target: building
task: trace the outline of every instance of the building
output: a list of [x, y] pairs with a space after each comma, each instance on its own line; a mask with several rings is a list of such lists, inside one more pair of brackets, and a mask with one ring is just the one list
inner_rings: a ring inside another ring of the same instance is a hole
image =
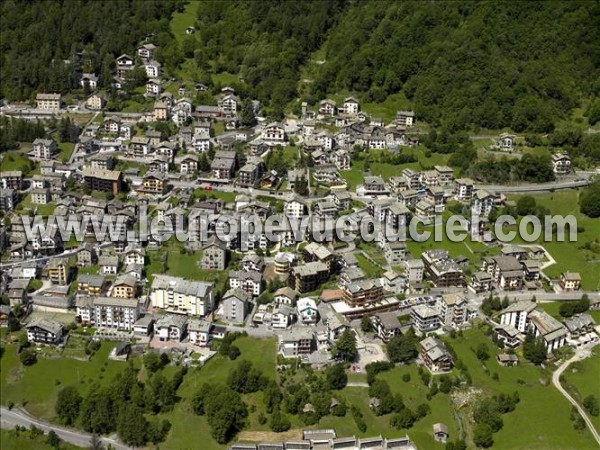
[[550, 352], [559, 348], [566, 344], [567, 333], [567, 329], [557, 320], [544, 311], [535, 309], [528, 316], [530, 323], [530, 328], [536, 337], [541, 337], [544, 341], [547, 351]]
[[439, 328], [442, 322], [438, 311], [430, 306], [424, 305], [417, 305], [412, 308], [410, 314], [411, 320], [413, 327], [417, 334], [424, 335]]
[[315, 301], [308, 297], [303, 297], [298, 300], [296, 307], [298, 312], [298, 316], [301, 322], [305, 324], [315, 324], [317, 321], [319, 316], [318, 309], [316, 305]]
[[456, 199], [462, 201], [467, 201], [472, 199], [474, 190], [474, 180], [467, 178], [461, 178], [454, 181], [454, 194]]
[[458, 326], [467, 321], [467, 301], [462, 293], [450, 293], [442, 295], [437, 298], [436, 306], [440, 313], [442, 324], [448, 326]]
[[23, 188], [23, 178], [22, 171], [18, 171], [4, 171], [0, 172], [0, 187], [3, 189], [12, 189], [18, 191]]
[[151, 194], [162, 194], [166, 192], [167, 186], [167, 177], [164, 173], [158, 172], [147, 172], [143, 178], [142, 188], [138, 191]]
[[400, 128], [408, 128], [413, 126], [415, 122], [415, 115], [413, 111], [398, 111], [395, 120], [395, 124]]
[[444, 250], [434, 249], [423, 253], [422, 258], [424, 265], [424, 269], [432, 283], [437, 287], [461, 287], [465, 286], [464, 274], [456, 262], [450, 258], [448, 252]]
[[48, 319], [35, 319], [26, 325], [28, 343], [31, 342], [45, 344], [57, 344], [61, 341], [63, 334], [63, 326], [58, 322]]
[[289, 280], [289, 286], [298, 292], [302, 293], [312, 291], [316, 289], [329, 278], [330, 271], [328, 266], [324, 263], [319, 261], [313, 261], [297, 266], [291, 268]]
[[402, 325], [401, 325], [395, 312], [386, 312], [384, 313], [379, 313], [371, 316], [371, 321], [374, 329], [380, 339], [385, 343], [389, 342], [392, 338], [401, 334]]
[[196, 345], [200, 346], [205, 347], [209, 345], [211, 340], [211, 335], [212, 323], [201, 320], [195, 319], [190, 319], [188, 323], [187, 329], [190, 343]]
[[106, 289], [107, 285], [106, 279], [103, 275], [98, 275], [80, 274], [77, 279], [77, 290], [78, 294], [89, 296], [99, 296], [103, 294]]
[[166, 314], [157, 319], [154, 325], [154, 333], [160, 342], [169, 341], [174, 341], [179, 342], [183, 339], [187, 330], [188, 322], [187, 317], [174, 314]]
[[566, 291], [578, 291], [581, 287], [581, 277], [579, 273], [575, 272], [565, 272], [560, 275], [560, 281], [559, 283], [562, 289]]
[[418, 259], [412, 259], [402, 262], [405, 269], [405, 273], [408, 279], [409, 283], [420, 283], [423, 281], [424, 271], [424, 264], [422, 260]]
[[192, 315], [205, 316], [209, 314], [214, 308], [214, 300], [213, 295], [214, 283], [198, 281], [191, 281], [181, 278], [164, 275], [155, 275], [150, 290], [150, 300], [153, 307], [164, 309], [169, 312]]
[[247, 314], [249, 313], [249, 308], [252, 295], [239, 288], [231, 289], [226, 292], [221, 302], [222, 308], [222, 315], [224, 319], [232, 323], [243, 323]]
[[[10, 213], [14, 208], [18, 200], [18, 195], [16, 190], [12, 189], [2, 189], [0, 193], [0, 209], [6, 213]], [[32, 195], [32, 203], [36, 203], [35, 201]]]
[[554, 154], [552, 158], [553, 172], [558, 175], [564, 175], [570, 173], [572, 169], [571, 159], [566, 154], [562, 153]]
[[514, 349], [520, 345], [525, 339], [525, 335], [511, 325], [503, 324], [505, 325], [499, 325], [494, 328], [498, 341], [501, 341], [505, 347]]
[[227, 263], [227, 250], [225, 244], [215, 237], [211, 237], [203, 247], [202, 250], [203, 251], [201, 260], [199, 262], [200, 269], [205, 270], [225, 270]]
[[63, 258], [53, 258], [48, 261], [47, 266], [48, 279], [54, 284], [66, 285], [68, 281], [70, 273], [68, 262]]
[[445, 372], [452, 370], [453, 364], [453, 359], [451, 354], [443, 342], [436, 338], [432, 337], [428, 337], [419, 342], [420, 350], [420, 358], [432, 373]]
[[101, 255], [98, 260], [99, 268], [99, 273], [106, 275], [116, 275], [118, 270], [119, 265], [119, 261], [118, 256], [114, 255]]
[[529, 326], [529, 321], [528, 317], [530, 312], [534, 310], [536, 306], [535, 302], [527, 301], [520, 301], [511, 304], [500, 313], [500, 325], [507, 325], [511, 326], [522, 333], [526, 333]]
[[570, 340], [580, 339], [586, 341], [597, 338], [595, 331], [595, 322], [591, 315], [586, 313], [581, 314], [577, 314], [565, 320], [564, 324], [568, 331]]
[[86, 107], [89, 109], [95, 110], [99, 110], [103, 109], [106, 103], [106, 100], [101, 96], [97, 94], [92, 94], [86, 101]]
[[37, 159], [42, 160], [49, 160], [53, 158], [58, 152], [58, 147], [56, 143], [53, 139], [48, 139], [36, 138], [33, 143], [33, 154]]
[[435, 423], [433, 426], [433, 436], [435, 441], [437, 442], [446, 443], [449, 437], [448, 427], [445, 424], [441, 423]]
[[279, 338], [279, 352], [285, 357], [298, 357], [312, 353], [315, 344], [314, 333], [312, 329], [308, 328], [296, 328], [287, 330], [282, 333]]
[[506, 133], [502, 133], [499, 137], [499, 140], [497, 141], [495, 146], [501, 150], [506, 151], [511, 151], [513, 150], [515, 146], [516, 136], [511, 134]]
[[298, 296], [297, 292], [287, 286], [277, 289], [273, 295], [273, 300], [276, 305], [286, 305], [295, 306]]
[[119, 171], [106, 170], [102, 169], [97, 169], [90, 167], [84, 167], [83, 172], [83, 176], [86, 188], [92, 191], [98, 191], [111, 192], [114, 196], [121, 192], [122, 184], [122, 173]]
[[383, 299], [383, 287], [381, 281], [378, 279], [368, 279], [347, 284], [342, 287], [344, 302], [351, 307], [363, 306], [367, 306], [380, 301]]
[[133, 327], [139, 316], [139, 305], [137, 299], [129, 299], [109, 297], [99, 297], [81, 296], [76, 299], [77, 315], [82, 323], [91, 325], [97, 328], [110, 328], [127, 331], [132, 331]]
[[119, 276], [118, 276], [113, 284], [111, 294], [112, 297], [131, 299], [136, 297], [137, 291], [137, 280], [135, 276], [131, 274], [124, 274]]
[[239, 288], [251, 295], [256, 297], [262, 292], [262, 273], [251, 271], [250, 272], [241, 270], [242, 271], [229, 271], [229, 285], [231, 289], [235, 289]]
[[36, 108], [43, 110], [56, 110], [60, 109], [61, 105], [61, 94], [55, 93], [38, 93], [36, 96]]
[[521, 289], [524, 283], [524, 274], [522, 266], [518, 259], [513, 256], [502, 256], [504, 255], [486, 258], [482, 261], [482, 271], [490, 273], [490, 274], [498, 287], [504, 290], [516, 290]]

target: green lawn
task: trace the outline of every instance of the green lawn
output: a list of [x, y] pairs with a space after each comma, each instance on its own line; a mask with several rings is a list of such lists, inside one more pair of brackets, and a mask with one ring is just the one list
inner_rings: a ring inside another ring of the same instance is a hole
[[[582, 361], [574, 363], [566, 369], [563, 375], [562, 383], [578, 402], [582, 404], [583, 399], [589, 395], [595, 395], [600, 402], [600, 351], [597, 347], [594, 351], [593, 356]], [[596, 429], [600, 431], [600, 416], [589, 416], [594, 424]]]
[[359, 267], [364, 273], [367, 278], [372, 278], [379, 277], [383, 274], [383, 270], [378, 266], [373, 263], [362, 254], [360, 253], [354, 253]]
[[47, 216], [53, 214], [56, 207], [56, 205], [52, 202], [45, 205], [33, 204], [29, 193], [17, 206], [16, 210], [21, 211], [28, 209], [35, 209], [38, 215]]
[[[561, 303], [559, 300], [554, 302], [546, 302], [538, 303], [538, 307], [544, 309], [547, 313], [561, 321], [565, 319], [561, 315], [560, 317], [559, 311]], [[596, 310], [588, 310], [587, 313], [593, 317], [597, 324], [600, 324], [600, 311]]]
[[73, 152], [75, 145], [74, 143], [66, 142], [62, 142], [57, 145], [60, 149], [59, 159], [64, 163], [68, 162]]
[[7, 171], [18, 170], [22, 171], [24, 176], [30, 173], [35, 165], [32, 161], [29, 160], [25, 154], [19, 151], [8, 151], [3, 153], [3, 155], [0, 164], [1, 171]]
[[348, 190], [354, 191], [358, 185], [362, 184], [364, 180], [364, 173], [362, 169], [358, 168], [352, 168], [354, 169], [340, 171], [340, 175], [346, 180]]
[[[276, 339], [259, 340], [248, 337], [243, 337], [235, 340], [235, 345], [241, 349], [241, 355], [236, 361], [232, 361], [225, 357], [217, 355], [207, 362], [205, 366], [191, 371], [185, 378], [177, 394], [185, 400], [175, 406], [174, 410], [166, 414], [159, 416], [169, 419], [172, 424], [172, 429], [165, 443], [160, 447], [168, 448], [187, 449], [198, 448], [200, 438], [202, 450], [218, 450], [226, 448], [212, 439], [205, 416], [197, 416], [191, 410], [189, 400], [203, 383], [225, 383], [229, 372], [238, 365], [242, 359], [247, 359], [256, 367], [260, 368], [268, 377], [274, 377], [276, 365]], [[257, 411], [251, 412], [248, 420], [253, 429], [259, 429], [257, 417], [260, 411], [264, 411], [261, 393], [242, 396], [248, 405], [255, 405]], [[260, 429], [269, 429], [263, 425]], [[190, 430], [195, 430], [191, 434]]]
[[[545, 275], [557, 280], [561, 273], [565, 271], [580, 272], [582, 279], [582, 287], [587, 290], [595, 290], [600, 289], [600, 220], [592, 219], [580, 213], [578, 203], [580, 190], [569, 190], [567, 191], [553, 192], [541, 195], [533, 195], [537, 203], [549, 209], [553, 215], [574, 215], [577, 220], [577, 225], [583, 231], [577, 232], [577, 242], [543, 242], [543, 237], [535, 243], [544, 245], [545, 247], [555, 259], [557, 263], [544, 270]], [[518, 200], [519, 196], [509, 196], [510, 200]], [[524, 243], [518, 236], [515, 243]]]
[[1, 384], [0, 395], [2, 404], [6, 405], [11, 402], [18, 406], [24, 406], [32, 414], [46, 420], [55, 420], [54, 406], [58, 393], [64, 386], [73, 385], [82, 393], [86, 392], [92, 383], [110, 379], [126, 366], [121, 362], [109, 361], [108, 356], [115, 344], [110, 342], [104, 342], [96, 354], [88, 361], [82, 361], [66, 358], [54, 359], [38, 358], [38, 362], [32, 366], [26, 368], [20, 364], [16, 350], [16, 345], [11, 344], [4, 346], [5, 351], [0, 361], [1, 373]]
[[[504, 427], [494, 435], [495, 449], [538, 449], [542, 450], [559, 449], [593, 449], [595, 442], [587, 429], [581, 432], [575, 431], [570, 420], [570, 405], [551, 383], [550, 373], [521, 359], [519, 366], [510, 368], [499, 366], [494, 357], [500, 352], [483, 333], [480, 329], [475, 328], [465, 332], [463, 336], [448, 340], [458, 355], [468, 368], [473, 380], [473, 385], [488, 393], [512, 392], [518, 390], [520, 397], [520, 402], [512, 413], [503, 415]], [[483, 342], [489, 346], [491, 358], [482, 364], [471, 349]], [[498, 372], [499, 380], [493, 380], [491, 375]]]
[[178, 12], [174, 13], [171, 22], [171, 30], [174, 36], [180, 43], [187, 36], [186, 31], [187, 27], [193, 26], [196, 20], [196, 16], [198, 8], [199, 2], [197, 1], [190, 1], [185, 7], [184, 12]]
[[[0, 432], [0, 441], [3, 450], [52, 450], [56, 448], [46, 443], [47, 435], [36, 437], [32, 437], [29, 430], [19, 432], [12, 430], [1, 429]], [[79, 449], [82, 448], [62, 441], [59, 448], [65, 450]]]

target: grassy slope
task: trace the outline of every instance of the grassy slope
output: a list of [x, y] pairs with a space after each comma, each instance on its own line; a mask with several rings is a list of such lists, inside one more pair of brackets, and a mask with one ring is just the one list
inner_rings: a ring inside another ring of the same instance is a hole
[[[46, 442], [47, 436], [41, 436], [37, 438], [32, 438], [28, 431], [18, 433], [14, 431], [4, 430], [0, 430], [0, 441], [3, 450], [52, 450], [56, 447], [49, 446]], [[60, 443], [60, 449], [64, 450], [79, 449], [79, 447], [63, 442]]]
[[[577, 242], [541, 242], [556, 260], [557, 264], [551, 266], [544, 271], [550, 278], [558, 278], [560, 273], [568, 270], [581, 273], [583, 288], [587, 290], [596, 290], [600, 288], [600, 255], [582, 247], [586, 244], [597, 240], [600, 235], [600, 220], [592, 219], [580, 213], [578, 201], [580, 192], [576, 190], [569, 190], [538, 195], [533, 195], [537, 203], [549, 209], [553, 215], [574, 215], [577, 220], [578, 227], [583, 227], [584, 231], [578, 233]], [[509, 196], [511, 200], [518, 200], [519, 196]]]

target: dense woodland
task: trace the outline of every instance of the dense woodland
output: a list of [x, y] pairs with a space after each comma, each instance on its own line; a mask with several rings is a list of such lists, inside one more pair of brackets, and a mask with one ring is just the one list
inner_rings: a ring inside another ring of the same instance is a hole
[[[197, 12], [196, 32], [178, 43], [170, 32], [169, 21], [174, 11], [182, 9], [185, 0], [82, 1], [6, 1], [0, 5], [1, 42], [0, 55], [1, 96], [10, 100], [29, 98], [37, 91], [67, 91], [74, 88], [77, 67], [100, 75], [101, 86], [109, 77], [116, 55], [132, 51], [146, 36], [160, 48], [156, 57], [172, 75], [186, 59], [193, 59], [202, 74], [229, 72], [241, 76], [238, 90], [260, 100], [274, 117], [282, 116], [286, 107], [300, 95], [311, 104], [338, 92], [356, 93], [365, 102], [382, 102], [391, 94], [401, 92], [413, 103], [419, 119], [451, 130], [477, 128], [500, 129], [508, 126], [515, 131], [549, 132], [576, 107], [583, 107], [590, 123], [600, 121], [600, 46], [600, 7], [598, 2], [389, 2], [328, 0], [316, 2], [299, 2], [288, 0], [201, 2]], [[309, 88], [299, 91], [301, 83]]]

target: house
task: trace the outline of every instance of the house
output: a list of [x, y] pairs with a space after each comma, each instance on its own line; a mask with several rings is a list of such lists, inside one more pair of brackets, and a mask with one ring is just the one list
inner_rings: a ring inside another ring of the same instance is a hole
[[370, 317], [374, 329], [380, 339], [385, 343], [389, 342], [392, 338], [401, 334], [402, 325], [401, 325], [395, 312], [387, 312], [383, 313], [378, 313]]
[[345, 114], [350, 115], [357, 115], [359, 111], [359, 104], [358, 100], [353, 97], [349, 97], [344, 100], [343, 105], [343, 110]]
[[102, 169], [97, 169], [90, 167], [83, 167], [83, 176], [86, 187], [91, 191], [98, 191], [111, 192], [113, 195], [117, 195], [121, 190], [122, 182], [122, 173], [119, 171], [106, 170]]
[[68, 262], [65, 258], [53, 258], [48, 261], [47, 266], [48, 279], [54, 284], [67, 285], [70, 273]]
[[167, 184], [168, 180], [166, 174], [161, 172], [151, 171], [153, 172], [148, 172], [144, 175], [142, 185], [137, 191], [150, 194], [164, 194], [167, 189]]
[[302, 324], [315, 324], [318, 319], [318, 310], [315, 301], [308, 297], [304, 297], [297, 300], [296, 308], [298, 312], [298, 316]]
[[525, 339], [525, 335], [515, 328], [514, 326], [506, 324], [502, 324], [504, 325], [499, 325], [494, 328], [498, 341], [502, 342], [505, 347], [514, 349], [523, 343]]
[[563, 272], [560, 276], [560, 281], [559, 283], [562, 289], [566, 291], [578, 291], [581, 287], [581, 277], [579, 273], [575, 272]]
[[48, 160], [52, 159], [55, 154], [58, 153], [58, 147], [56, 143], [53, 139], [46, 139], [38, 138], [33, 141], [33, 154], [37, 159], [42, 160]]
[[511, 151], [513, 150], [515, 146], [516, 136], [511, 134], [506, 133], [502, 133], [499, 137], [499, 140], [497, 141], [495, 147], [503, 151]]
[[558, 175], [563, 175], [567, 174], [571, 172], [572, 166], [570, 158], [566, 154], [562, 153], [554, 154], [552, 158], [553, 172]]
[[134, 58], [126, 54], [123, 54], [116, 58], [117, 66], [120, 67], [133, 66], [134, 64]]
[[503, 353], [499, 353], [496, 358], [498, 362], [501, 366], [510, 367], [517, 365], [519, 360], [517, 355], [513, 354]]
[[137, 279], [134, 275], [130, 274], [125, 274], [118, 276], [113, 284], [111, 296], [113, 297], [122, 298], [128, 299], [135, 298], [137, 293]]
[[138, 318], [133, 325], [133, 329], [134, 335], [139, 336], [147, 337], [152, 335], [154, 327], [154, 323], [155, 321], [152, 315], [147, 314]]
[[82, 274], [77, 277], [77, 292], [84, 295], [91, 296], [98, 296], [102, 295], [105, 291], [107, 286], [107, 282], [105, 277], [101, 275], [96, 275]]
[[295, 309], [290, 305], [282, 304], [274, 308], [272, 315], [271, 322], [271, 326], [274, 328], [286, 328], [292, 324], [294, 320], [295, 314]]
[[199, 262], [199, 266], [201, 270], [225, 270], [227, 263], [227, 252], [226, 245], [220, 240], [213, 236], [206, 243], [201, 250], [203, 251], [201, 260]]
[[243, 323], [247, 314], [249, 313], [250, 302], [252, 298], [252, 294], [240, 288], [232, 288], [225, 293], [221, 302], [222, 308], [222, 317], [226, 320], [232, 323]]
[[2, 171], [0, 174], [0, 187], [3, 189], [12, 189], [17, 191], [22, 189], [23, 185], [23, 178], [22, 171]]
[[483, 189], [481, 189], [474, 192], [471, 203], [471, 207], [472, 215], [476, 215], [478, 216], [485, 217], [489, 216], [493, 209], [495, 205], [496, 201], [496, 196]]
[[589, 336], [593, 336], [594, 339], [597, 338], [595, 334], [595, 322], [591, 315], [585, 313], [577, 314], [565, 320], [564, 324], [568, 331], [570, 340], [578, 339], [589, 340]]
[[101, 95], [97, 94], [92, 94], [86, 101], [86, 106], [88, 109], [95, 110], [99, 110], [103, 109], [106, 104], [106, 101]]
[[325, 116], [335, 116], [337, 111], [336, 104], [336, 102], [332, 100], [327, 99], [320, 101], [320, 107], [319, 105], [318, 113]]
[[250, 271], [261, 272], [264, 270], [264, 262], [263, 258], [255, 254], [249, 254], [245, 255], [240, 264], [242, 270], [246, 271]]
[[505, 290], [516, 290], [521, 289], [524, 283], [524, 273], [521, 264], [518, 259], [513, 256], [503, 256], [488, 257], [484, 259], [482, 263], [482, 270], [491, 274], [498, 287]]
[[137, 299], [131, 299], [108, 297], [99, 297], [79, 296], [76, 301], [77, 315], [82, 323], [91, 325], [97, 328], [110, 328], [128, 331], [132, 330], [134, 324], [139, 316], [139, 305]]
[[[12, 211], [18, 201], [18, 194], [16, 190], [12, 189], [2, 189], [0, 193], [0, 209], [6, 213], [8, 213]], [[47, 190], [45, 190], [46, 195], [44, 196], [44, 200], [48, 201], [49, 194]], [[35, 202], [32, 195], [32, 203], [36, 203]], [[40, 200], [39, 198], [35, 200]]]
[[468, 178], [461, 178], [454, 181], [454, 194], [456, 199], [460, 201], [466, 201], [471, 200], [473, 195], [474, 189], [474, 181]]
[[123, 254], [123, 261], [125, 265], [134, 264], [144, 265], [145, 261], [145, 251], [143, 247], [137, 246], [128, 246], [125, 250]]
[[212, 323], [202, 320], [194, 319], [190, 319], [188, 323], [187, 332], [188, 330], [189, 340], [191, 344], [198, 345], [204, 347], [209, 346], [211, 339], [211, 333]]
[[410, 259], [402, 262], [402, 264], [405, 270], [405, 273], [408, 279], [409, 283], [422, 283], [424, 274], [424, 269], [425, 265], [421, 259]]
[[119, 261], [118, 256], [114, 255], [105, 255], [99, 257], [99, 273], [106, 275], [116, 275], [118, 271]]
[[474, 273], [471, 278], [471, 283], [469, 284], [469, 288], [476, 293], [486, 292], [492, 290], [493, 286], [494, 280], [491, 274], [487, 272], [480, 271]]
[[281, 144], [285, 142], [285, 130], [284, 126], [280, 123], [274, 122], [276, 123], [271, 123], [264, 128], [261, 133], [261, 137], [264, 142], [277, 144]]
[[249, 272], [245, 271], [229, 271], [229, 285], [231, 289], [239, 288], [251, 295], [256, 297], [262, 292], [262, 273], [253, 271]]
[[406, 256], [407, 251], [405, 243], [400, 241], [386, 241], [384, 244], [384, 256], [389, 266], [394, 266], [401, 265], [404, 260]]
[[146, 95], [150, 97], [155, 97], [159, 95], [162, 91], [161, 81], [158, 79], [150, 79], [146, 84]]
[[98, 78], [95, 74], [91, 73], [83, 73], [80, 80], [80, 85], [84, 90], [88, 91], [92, 91], [96, 89], [97, 88]]
[[273, 295], [273, 300], [276, 305], [286, 305], [295, 306], [298, 295], [296, 291], [287, 286], [277, 289]]
[[535, 302], [527, 301], [519, 301], [509, 305], [509, 306], [500, 312], [500, 325], [509, 325], [522, 333], [526, 333], [529, 327], [529, 314], [534, 310], [536, 306]]
[[413, 327], [418, 334], [424, 335], [439, 328], [441, 326], [442, 322], [439, 311], [427, 305], [422, 304], [412, 307], [410, 315]]
[[435, 423], [433, 426], [433, 436], [435, 441], [437, 442], [446, 443], [449, 437], [448, 427], [445, 424], [441, 423]]
[[436, 338], [430, 336], [419, 342], [420, 352], [420, 357], [426, 366], [432, 373], [445, 372], [452, 370], [453, 364], [453, 359], [451, 354], [443, 342]]
[[228, 93], [223, 96], [219, 102], [219, 107], [221, 111], [224, 115], [233, 115], [237, 114], [238, 108], [240, 101], [239, 97], [232, 93]]
[[61, 341], [63, 334], [63, 326], [58, 322], [48, 319], [35, 319], [26, 325], [28, 343], [29, 342], [39, 343], [44, 344], [57, 344]]
[[215, 156], [210, 166], [213, 177], [217, 179], [228, 180], [232, 179], [234, 174], [235, 166], [235, 157], [228, 158]]
[[381, 195], [389, 192], [388, 191], [386, 185], [382, 178], [379, 176], [364, 176], [364, 182], [363, 187], [366, 195]]
[[38, 93], [36, 96], [36, 108], [43, 110], [59, 110], [61, 107], [61, 94], [55, 93]]
[[166, 314], [157, 319], [154, 325], [154, 333], [160, 342], [171, 341], [180, 342], [183, 338], [187, 330], [188, 322], [187, 317], [174, 314]]
[[152, 43], [148, 43], [142, 45], [137, 48], [137, 54], [143, 59], [151, 59], [154, 55], [155, 51], [157, 47], [153, 44]]
[[182, 278], [163, 275], [155, 275], [150, 288], [150, 300], [153, 307], [164, 309], [169, 312], [192, 315], [205, 316], [209, 314], [214, 308], [214, 300], [213, 295], [214, 283], [210, 282], [196, 281], [190, 281]]
[[536, 337], [541, 337], [544, 341], [547, 351], [550, 352], [559, 348], [565, 345], [568, 331], [559, 321], [544, 311], [535, 309], [528, 316], [530, 323], [530, 328]]
[[415, 115], [413, 111], [398, 111], [396, 114], [395, 123], [398, 128], [403, 129], [408, 128], [413, 126], [415, 121]]
[[309, 328], [292, 328], [294, 329], [287, 330], [282, 333], [279, 338], [279, 351], [283, 357], [298, 357], [312, 353], [314, 349], [314, 332]]

